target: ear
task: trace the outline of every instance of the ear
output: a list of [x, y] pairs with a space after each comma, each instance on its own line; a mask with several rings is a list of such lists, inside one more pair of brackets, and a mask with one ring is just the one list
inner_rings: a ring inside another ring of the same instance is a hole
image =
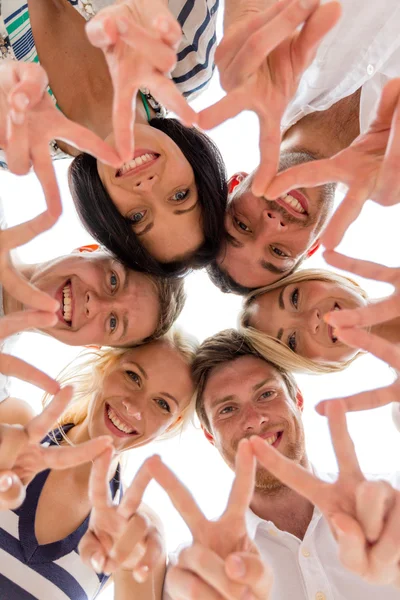
[[100, 248], [101, 247], [97, 244], [89, 244], [87, 245], [81, 246], [73, 250], [73, 252], [83, 253], [90, 252], [94, 252], [99, 250]]
[[182, 415], [180, 415], [172, 424], [167, 427], [166, 432], [170, 431], [172, 429], [183, 419]]
[[321, 243], [319, 238], [317, 238], [313, 243], [310, 249], [307, 251], [306, 256], [308, 258], [310, 258], [320, 247]]
[[228, 193], [231, 194], [234, 190], [248, 175], [248, 173], [244, 172], [238, 172], [236, 173], [230, 177], [227, 183], [228, 187]]
[[304, 406], [304, 399], [301, 391], [297, 388], [296, 400], [296, 404], [300, 411], [303, 412]]
[[98, 350], [101, 349], [102, 346], [93, 344], [89, 344], [91, 345], [85, 345], [85, 348], [88, 349]]
[[208, 442], [210, 442], [214, 447], [215, 445], [214, 439], [213, 437], [203, 425], [201, 425], [201, 428]]

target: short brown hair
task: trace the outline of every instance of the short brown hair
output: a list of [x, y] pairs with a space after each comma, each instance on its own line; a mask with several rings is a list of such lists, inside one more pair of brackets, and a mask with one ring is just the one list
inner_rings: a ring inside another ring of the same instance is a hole
[[197, 352], [192, 367], [192, 374], [196, 388], [196, 411], [201, 423], [210, 431], [210, 423], [204, 407], [204, 391], [208, 380], [213, 369], [221, 365], [232, 361], [238, 358], [249, 355], [264, 361], [279, 373], [287, 387], [290, 396], [296, 403], [296, 398], [298, 391], [297, 385], [292, 374], [275, 364], [273, 360], [268, 356], [262, 354], [253, 348], [247, 339], [245, 335], [234, 329], [228, 329], [208, 338], [202, 343]]
[[160, 307], [158, 323], [156, 329], [151, 335], [144, 339], [142, 343], [148, 343], [158, 339], [167, 333], [181, 313], [185, 303], [186, 295], [184, 288], [184, 279], [181, 277], [170, 278], [158, 277], [153, 276], [152, 279], [157, 290]]

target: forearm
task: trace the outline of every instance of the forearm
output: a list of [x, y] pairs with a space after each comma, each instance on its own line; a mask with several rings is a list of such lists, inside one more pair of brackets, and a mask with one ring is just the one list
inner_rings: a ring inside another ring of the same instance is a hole
[[248, 17], [268, 9], [279, 0], [225, 0], [224, 17], [223, 26], [225, 34], [229, 27], [235, 24], [239, 24], [243, 18]]

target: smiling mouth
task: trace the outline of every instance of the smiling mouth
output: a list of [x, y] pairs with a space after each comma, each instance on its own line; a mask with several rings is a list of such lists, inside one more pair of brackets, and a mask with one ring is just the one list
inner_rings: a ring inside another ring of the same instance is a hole
[[308, 202], [305, 196], [297, 190], [293, 190], [276, 199], [276, 201], [279, 205], [283, 207], [291, 214], [297, 217], [303, 217], [303, 218], [308, 216]]
[[56, 296], [60, 303], [60, 307], [57, 313], [59, 320], [64, 323], [69, 327], [72, 327], [73, 307], [73, 298], [72, 291], [71, 280], [67, 280], [60, 288]]
[[137, 154], [132, 160], [122, 166], [116, 173], [116, 177], [120, 178], [125, 176], [134, 174], [147, 168], [155, 162], [159, 158], [160, 154], [149, 152], [142, 151], [142, 152]]
[[104, 414], [105, 412], [105, 418], [106, 424], [109, 430], [113, 433], [119, 437], [135, 436], [140, 434], [137, 430], [133, 428], [124, 421], [121, 420], [119, 416], [113, 408], [108, 404], [106, 404]]
[[261, 437], [270, 445], [276, 448], [279, 444], [283, 435], [283, 431], [277, 431], [279, 432], [271, 433], [266, 433], [260, 436]]

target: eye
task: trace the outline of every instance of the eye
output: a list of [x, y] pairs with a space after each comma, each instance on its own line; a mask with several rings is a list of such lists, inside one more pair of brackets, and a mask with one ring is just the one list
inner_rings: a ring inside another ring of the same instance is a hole
[[234, 221], [238, 228], [247, 233], [252, 233], [252, 230], [244, 223], [235, 217], [234, 216]]
[[291, 302], [293, 306], [293, 307], [297, 309], [298, 307], [299, 292], [298, 288], [295, 288], [292, 293], [290, 297]]
[[264, 399], [266, 400], [270, 399], [275, 395], [275, 391], [271, 390], [270, 390], [263, 392], [259, 397], [259, 399], [264, 400]]
[[114, 292], [118, 284], [118, 278], [115, 272], [112, 272], [110, 276], [110, 287], [112, 292]]
[[135, 372], [130, 370], [126, 370], [125, 372], [131, 380], [135, 382], [136, 384], [140, 386], [141, 384], [141, 379], [139, 375]]
[[161, 408], [163, 410], [166, 412], [171, 413], [171, 409], [170, 406], [167, 401], [161, 398], [158, 398], [154, 400]]
[[296, 338], [296, 334], [294, 333], [289, 336], [287, 343], [288, 347], [294, 352], [296, 352], [297, 343]]
[[128, 217], [129, 221], [130, 221], [135, 224], [137, 224], [141, 222], [145, 216], [147, 211], [145, 210], [143, 211], [141, 211], [133, 213]]
[[234, 411], [234, 407], [232, 406], [226, 406], [228, 407], [224, 407], [220, 412], [221, 416], [223, 414], [228, 414], [233, 412]]
[[284, 252], [277, 247], [275, 246], [271, 246], [272, 251], [277, 255], [282, 258], [289, 258], [289, 256]]
[[184, 190], [180, 190], [173, 195], [171, 199], [178, 202], [182, 202], [184, 200], [188, 198], [190, 191], [191, 190], [188, 189]]
[[118, 320], [117, 319], [115, 315], [111, 315], [109, 320], [110, 332], [113, 333], [114, 333], [117, 327]]

